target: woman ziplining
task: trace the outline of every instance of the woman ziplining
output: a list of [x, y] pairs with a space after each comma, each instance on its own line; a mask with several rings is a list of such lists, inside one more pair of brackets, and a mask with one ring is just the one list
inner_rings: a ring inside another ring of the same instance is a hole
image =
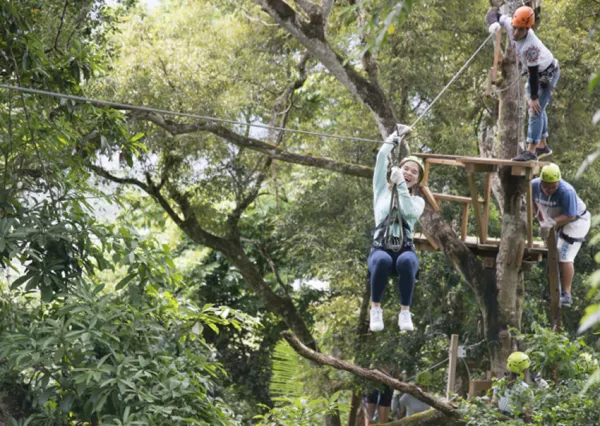
[[413, 232], [415, 224], [424, 211], [425, 201], [420, 197], [413, 194], [413, 189], [423, 178], [424, 167], [420, 159], [413, 156], [405, 157], [398, 166], [392, 168], [389, 185], [387, 179], [388, 155], [410, 129], [408, 126], [398, 125], [398, 129], [388, 137], [378, 152], [373, 178], [374, 210], [376, 228], [373, 237], [373, 244], [367, 261], [371, 288], [370, 330], [375, 332], [383, 330], [384, 326], [381, 300], [390, 275], [397, 275], [400, 294], [401, 308], [398, 318], [399, 330], [413, 331], [413, 326], [410, 309], [419, 263], [413, 242]]

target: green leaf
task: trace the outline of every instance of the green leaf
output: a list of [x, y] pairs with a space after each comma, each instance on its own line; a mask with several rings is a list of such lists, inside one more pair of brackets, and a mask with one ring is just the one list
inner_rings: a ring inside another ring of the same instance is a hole
[[121, 280], [119, 282], [114, 289], [119, 290], [126, 286], [131, 280], [137, 276], [137, 272], [133, 272], [129, 274]]
[[144, 133], [137, 133], [137, 134], [133, 136], [130, 140], [130, 142], [135, 142], [139, 140], [144, 137]]
[[15, 280], [11, 285], [11, 289], [13, 289], [13, 290], [19, 287], [25, 283], [33, 277], [33, 274], [27, 274], [25, 275], [24, 275]]

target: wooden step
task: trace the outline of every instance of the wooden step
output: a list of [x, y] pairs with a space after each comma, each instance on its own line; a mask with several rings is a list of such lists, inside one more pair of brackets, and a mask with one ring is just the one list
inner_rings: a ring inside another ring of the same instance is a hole
[[[437, 193], [433, 193], [433, 195], [437, 200], [451, 201], [463, 203], [471, 203], [473, 198], [469, 197], [457, 196], [456, 195]], [[485, 202], [483, 199], [479, 199], [479, 203], [482, 204]]]

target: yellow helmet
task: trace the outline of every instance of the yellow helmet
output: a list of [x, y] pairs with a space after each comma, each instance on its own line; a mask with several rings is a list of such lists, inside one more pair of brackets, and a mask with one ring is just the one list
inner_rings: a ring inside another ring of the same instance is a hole
[[420, 172], [419, 174], [419, 178], [417, 183], [420, 183], [424, 176], [424, 165], [422, 160], [418, 157], [412, 155], [402, 159], [398, 167], [402, 167], [406, 162], [412, 162], [416, 163], [419, 167]]
[[554, 183], [560, 181], [561, 177], [561, 173], [558, 165], [551, 163], [551, 164], [544, 166], [541, 171], [540, 177], [543, 182], [550, 183]]
[[523, 372], [530, 367], [531, 363], [530, 359], [526, 353], [520, 352], [514, 352], [507, 358], [507, 367], [510, 372], [523, 376]]
[[416, 384], [423, 386], [428, 386], [431, 384], [432, 376], [430, 372], [426, 371], [419, 373], [415, 376], [415, 380]]

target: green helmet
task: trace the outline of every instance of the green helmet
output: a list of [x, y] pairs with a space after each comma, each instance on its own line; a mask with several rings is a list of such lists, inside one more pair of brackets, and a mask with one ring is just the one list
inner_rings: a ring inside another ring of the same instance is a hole
[[514, 352], [507, 358], [507, 367], [510, 372], [523, 376], [523, 372], [530, 367], [531, 363], [530, 359], [526, 353], [520, 352]]
[[424, 176], [424, 166], [423, 162], [419, 157], [413, 156], [412, 155], [402, 159], [398, 167], [402, 167], [406, 162], [412, 162], [416, 163], [419, 167], [420, 172], [419, 175], [419, 179], [417, 183], [420, 183]]
[[540, 177], [543, 182], [550, 183], [554, 183], [560, 181], [561, 177], [561, 173], [558, 165], [551, 163], [551, 164], [544, 166], [541, 171]]
[[418, 373], [415, 378], [415, 383], [422, 386], [429, 386], [431, 382], [432, 378], [431, 372], [425, 371], [424, 372]]

